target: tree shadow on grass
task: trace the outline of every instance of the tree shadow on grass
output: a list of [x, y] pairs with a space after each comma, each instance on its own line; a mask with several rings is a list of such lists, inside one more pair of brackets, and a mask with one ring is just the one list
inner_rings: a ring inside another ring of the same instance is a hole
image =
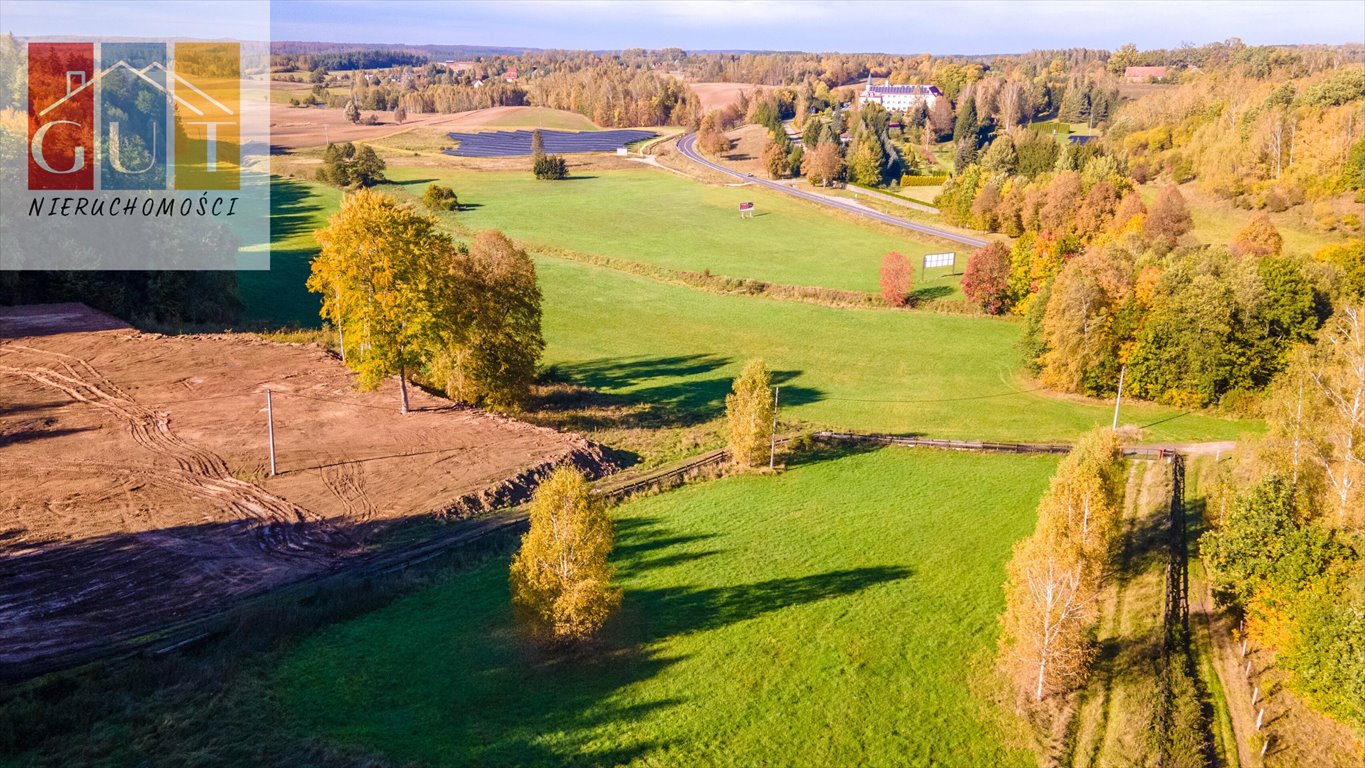
[[[683, 658], [663, 651], [659, 644], [671, 637], [714, 630], [791, 607], [844, 597], [911, 576], [910, 569], [895, 567], [867, 567], [745, 583], [635, 587], [627, 585], [621, 607], [593, 646], [551, 652], [525, 645], [513, 621], [504, 566], [486, 566], [435, 594], [417, 594], [422, 604], [377, 617], [367, 626], [351, 626], [315, 649], [320, 655], [303, 659], [308, 668], [306, 701], [327, 701], [324, 730], [347, 734], [350, 742], [391, 752], [392, 757], [441, 765], [541, 766], [625, 764], [664, 749], [688, 745], [654, 738], [657, 728], [645, 723], [676, 707], [704, 705], [708, 690], [650, 697], [650, 688], [640, 685], [665, 672]], [[698, 546], [719, 534], [679, 534], [660, 518], [620, 521], [615, 559], [623, 577], [708, 557], [717, 551]]]
[[314, 225], [314, 213], [320, 210], [321, 206], [311, 199], [311, 191], [307, 186], [296, 181], [280, 177], [273, 177], [270, 184], [270, 205], [271, 211], [270, 226], [272, 243], [312, 229]]
[[922, 287], [911, 292], [911, 298], [912, 304], [935, 299], [944, 298], [951, 295], [954, 290], [951, 286], [944, 286], [943, 285]]
[[[541, 419], [561, 429], [588, 431], [615, 428], [652, 428], [674, 426], [690, 426], [714, 419], [724, 414], [726, 396], [732, 391], [733, 378], [705, 375], [731, 363], [731, 358], [707, 354], [643, 356], [629, 358], [608, 358], [556, 365], [542, 377], [549, 385], [541, 388], [529, 410]], [[792, 370], [772, 371], [773, 383], [781, 386], [781, 405], [787, 407], [808, 404], [822, 399], [824, 393], [817, 389], [790, 384], [801, 372]], [[649, 384], [664, 378], [665, 383]]]

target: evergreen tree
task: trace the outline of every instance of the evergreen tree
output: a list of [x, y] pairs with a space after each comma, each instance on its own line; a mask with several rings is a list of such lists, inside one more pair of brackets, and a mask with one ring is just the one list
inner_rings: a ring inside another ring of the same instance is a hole
[[956, 122], [952, 133], [954, 142], [960, 146], [965, 142], [970, 143], [970, 151], [974, 154], [978, 144], [978, 133], [979, 127], [975, 99], [970, 93], [963, 97], [962, 103], [958, 106]]

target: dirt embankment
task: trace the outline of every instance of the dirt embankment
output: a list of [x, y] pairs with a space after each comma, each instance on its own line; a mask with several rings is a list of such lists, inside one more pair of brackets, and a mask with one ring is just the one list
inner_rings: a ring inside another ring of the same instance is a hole
[[[49, 305], [0, 309], [0, 492], [0, 664], [16, 664], [48, 654], [93, 645], [339, 565], [368, 549], [393, 523], [423, 516], [463, 516], [524, 496], [551, 467], [570, 461], [596, 473], [606, 466], [599, 448], [585, 439], [460, 406], [412, 387], [412, 413], [399, 414], [397, 383], [391, 380], [372, 393], [357, 391], [351, 371], [317, 347], [279, 343], [238, 335], [165, 336], [142, 333], [80, 305]], [[271, 392], [278, 474], [270, 476], [266, 390]]]

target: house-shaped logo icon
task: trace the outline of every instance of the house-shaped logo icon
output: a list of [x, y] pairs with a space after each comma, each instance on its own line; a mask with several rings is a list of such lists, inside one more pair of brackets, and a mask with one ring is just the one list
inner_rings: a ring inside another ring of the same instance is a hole
[[237, 189], [240, 169], [240, 61], [237, 43], [179, 43], [172, 47], [165, 43], [100, 43], [84, 43], [33, 43], [29, 45], [29, 189], [95, 190], [97, 168], [99, 189]]

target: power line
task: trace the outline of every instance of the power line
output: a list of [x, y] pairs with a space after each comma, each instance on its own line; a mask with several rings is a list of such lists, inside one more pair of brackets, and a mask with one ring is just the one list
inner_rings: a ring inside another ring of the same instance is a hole
[[1001, 398], [1041, 391], [1042, 387], [1024, 390], [1014, 390], [1007, 392], [984, 395], [949, 398], [923, 399], [882, 399], [823, 397], [818, 399], [822, 401], [875, 403], [900, 404], [925, 404], [968, 401]]
[[[262, 391], [251, 391], [253, 392], [240, 393], [173, 401], [167, 401], [152, 403], [143, 403], [139, 401], [139, 405], [149, 408], [161, 408], [180, 405], [187, 405], [236, 398], [260, 397], [265, 393]], [[275, 390], [272, 395], [279, 397], [293, 397], [342, 405], [383, 410], [390, 410], [389, 407], [307, 395], [299, 393], [285, 392]]]

